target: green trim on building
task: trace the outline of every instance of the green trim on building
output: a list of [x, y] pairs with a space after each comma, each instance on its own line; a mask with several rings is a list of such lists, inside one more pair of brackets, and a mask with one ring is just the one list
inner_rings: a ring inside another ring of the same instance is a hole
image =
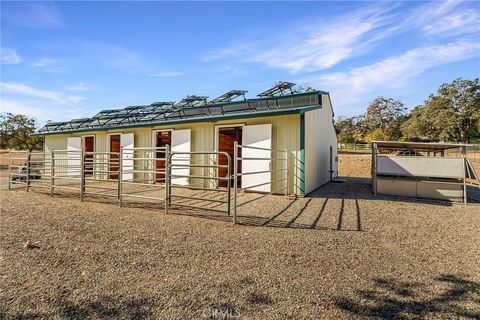
[[300, 139], [299, 158], [299, 162], [298, 166], [299, 170], [298, 175], [298, 186], [299, 190], [298, 190], [300, 195], [305, 195], [305, 115], [302, 113], [300, 116]]

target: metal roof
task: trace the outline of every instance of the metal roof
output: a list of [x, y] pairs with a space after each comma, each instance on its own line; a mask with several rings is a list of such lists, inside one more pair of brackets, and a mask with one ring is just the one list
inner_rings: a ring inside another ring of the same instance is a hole
[[457, 148], [462, 147], [468, 147], [472, 146], [471, 144], [455, 143], [435, 143], [413, 142], [389, 141], [372, 141], [372, 144], [375, 144], [378, 148], [394, 150], [415, 150], [422, 151], [420, 150], [431, 151], [438, 151]]
[[[38, 131], [38, 135], [104, 130], [119, 128], [176, 123], [202, 121], [209, 118], [216, 121], [226, 118], [248, 116], [264, 116], [270, 113], [275, 114], [279, 111], [300, 111], [303, 107], [321, 106], [321, 94], [326, 93], [319, 91], [266, 97], [254, 99], [245, 99], [244, 95], [247, 91], [239, 90], [233, 90], [211, 101], [205, 96], [188, 96], [179, 102], [156, 102], [149, 105], [131, 106], [120, 109], [103, 110], [90, 118], [75, 119], [64, 122], [49, 122]], [[240, 96], [244, 96], [244, 100], [232, 101]]]

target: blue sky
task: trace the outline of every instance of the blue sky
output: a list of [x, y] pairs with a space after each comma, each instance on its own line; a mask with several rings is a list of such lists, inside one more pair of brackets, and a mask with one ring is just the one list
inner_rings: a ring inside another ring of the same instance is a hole
[[480, 74], [480, 3], [455, 1], [411, 2], [159, 2], [9, 2], [1, 1], [1, 111], [27, 114], [37, 118], [41, 124], [47, 120], [63, 120], [94, 115], [98, 110], [150, 103], [156, 101], [177, 101], [189, 94], [207, 95], [212, 99], [231, 89], [245, 89], [252, 98], [278, 80], [290, 81], [330, 92], [336, 115], [354, 115], [363, 112], [371, 100], [380, 95], [400, 99], [410, 108], [419, 104], [441, 84], [459, 77], [474, 78]]

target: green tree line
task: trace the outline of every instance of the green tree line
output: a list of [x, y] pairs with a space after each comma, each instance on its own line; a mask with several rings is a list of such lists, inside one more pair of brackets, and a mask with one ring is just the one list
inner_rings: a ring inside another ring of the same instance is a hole
[[457, 79], [452, 82], [440, 85], [436, 93], [429, 96], [421, 105], [417, 106], [408, 112], [404, 105], [401, 101], [383, 97], [378, 97], [372, 101], [364, 114], [352, 117], [341, 117], [334, 121], [339, 143], [365, 143], [375, 140], [398, 141], [396, 140], [436, 142], [440, 141], [457, 142], [475, 142], [480, 140], [480, 85], [479, 78], [472, 80]]

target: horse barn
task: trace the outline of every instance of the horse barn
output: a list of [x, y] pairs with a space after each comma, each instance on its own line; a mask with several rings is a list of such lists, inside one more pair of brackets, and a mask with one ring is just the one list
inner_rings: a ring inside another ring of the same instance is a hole
[[[337, 141], [333, 123], [333, 110], [328, 92], [318, 91], [295, 93], [292, 89], [293, 83], [281, 82], [275, 86], [261, 93], [254, 99], [246, 99], [244, 90], [232, 90], [212, 100], [205, 96], [188, 96], [179, 102], [156, 102], [149, 105], [131, 106], [120, 109], [103, 110], [90, 118], [75, 119], [65, 122], [49, 122], [36, 134], [45, 136], [44, 150], [41, 155], [35, 155], [39, 160], [26, 160], [32, 163], [28, 176], [27, 188], [38, 186], [55, 190], [63, 188], [79, 189], [80, 195], [97, 194], [116, 196], [121, 200], [132, 197], [156, 200], [158, 196], [145, 196], [142, 190], [127, 191], [129, 185], [141, 185], [145, 187], [165, 187], [165, 194], [157, 199], [166, 199], [166, 206], [182, 205], [182, 199], [197, 199], [186, 192], [198, 189], [206, 192], [225, 191], [229, 194], [221, 200], [211, 198], [213, 202], [223, 202], [227, 206], [220, 211], [230, 214], [230, 188], [234, 189], [233, 206], [236, 210], [236, 192], [251, 191], [259, 193], [303, 196], [333, 179], [337, 174]], [[69, 186], [59, 183], [65, 180], [77, 181], [78, 185]], [[17, 157], [34, 158], [32, 154]], [[11, 183], [24, 183], [20, 178]], [[119, 184], [107, 186], [110, 181]]]

